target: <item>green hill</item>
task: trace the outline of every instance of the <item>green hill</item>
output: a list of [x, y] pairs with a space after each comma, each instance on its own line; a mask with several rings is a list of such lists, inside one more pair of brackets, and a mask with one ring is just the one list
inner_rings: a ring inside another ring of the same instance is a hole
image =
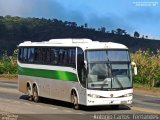
[[98, 41], [113, 42], [121, 43], [127, 46], [128, 46], [131, 51], [135, 51], [139, 49], [145, 50], [149, 48], [149, 49], [154, 51], [159, 48], [160, 44], [160, 41], [156, 40], [147, 39], [141, 38], [136, 38], [132, 37], [128, 34], [127, 34], [125, 30], [118, 29], [115, 31], [111, 31], [113, 32], [106, 31], [106, 27], [102, 27], [97, 30], [94, 28], [88, 28], [88, 25], [86, 24], [78, 26], [77, 23], [73, 22], [63, 21], [55, 19], [33, 18], [24, 18], [18, 17], [4, 16], [6, 17], [0, 16], [0, 54], [2, 54], [7, 50], [9, 54], [12, 54], [13, 50], [16, 49], [17, 45], [22, 42], [25, 41], [48, 41], [49, 39], [60, 38], [87, 38]]

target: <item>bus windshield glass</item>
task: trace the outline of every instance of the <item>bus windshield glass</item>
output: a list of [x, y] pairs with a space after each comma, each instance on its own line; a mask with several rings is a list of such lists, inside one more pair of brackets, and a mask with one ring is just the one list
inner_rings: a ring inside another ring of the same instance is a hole
[[130, 61], [129, 57], [128, 52], [127, 50], [90, 50], [92, 51], [87, 51], [87, 60], [90, 62], [94, 62], [94, 61], [98, 62], [98, 61], [102, 62], [109, 61]]
[[86, 58], [88, 62], [88, 68], [87, 66], [88, 71], [87, 78], [87, 88], [90, 89], [109, 90], [125, 89], [133, 87], [132, 86], [131, 67], [130, 63], [131, 65], [129, 54], [127, 50], [90, 50], [86, 51]]

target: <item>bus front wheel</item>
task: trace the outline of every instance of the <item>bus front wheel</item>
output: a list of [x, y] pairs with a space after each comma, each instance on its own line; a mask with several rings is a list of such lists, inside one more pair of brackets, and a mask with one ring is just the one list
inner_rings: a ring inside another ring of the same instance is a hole
[[73, 92], [72, 95], [72, 101], [73, 107], [76, 111], [77, 110], [79, 109], [78, 98], [75, 92]]
[[34, 102], [38, 102], [39, 100], [38, 91], [36, 85], [33, 89], [33, 98]]

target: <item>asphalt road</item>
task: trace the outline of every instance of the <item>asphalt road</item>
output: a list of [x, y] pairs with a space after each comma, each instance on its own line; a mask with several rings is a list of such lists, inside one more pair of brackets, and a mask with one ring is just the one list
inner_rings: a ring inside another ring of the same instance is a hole
[[[71, 104], [69, 103], [51, 99], [41, 98], [41, 100], [39, 103], [35, 103], [27, 100], [27, 96], [17, 90], [17, 83], [13, 82], [0, 82], [0, 119], [4, 119], [8, 117], [14, 118], [20, 120], [55, 120], [86, 120], [95, 120], [106, 119], [111, 120], [115, 119], [118, 120], [118, 118], [130, 120], [128, 119], [139, 119], [139, 116], [134, 116], [137, 115], [144, 115], [149, 114], [156, 118], [160, 119], [160, 116], [157, 115], [158, 114], [160, 115], [160, 96], [143, 95], [138, 93], [134, 94], [134, 101], [132, 105], [130, 106], [122, 106], [121, 105], [119, 109], [114, 109], [109, 106], [97, 107], [82, 107], [81, 110], [76, 110], [72, 109]], [[152, 115], [154, 114], [155, 116]], [[145, 116], [140, 116], [143, 117]]]

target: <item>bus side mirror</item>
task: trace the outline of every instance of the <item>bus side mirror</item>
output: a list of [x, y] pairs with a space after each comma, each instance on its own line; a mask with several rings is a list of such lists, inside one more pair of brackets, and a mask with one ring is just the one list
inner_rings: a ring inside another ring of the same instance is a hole
[[138, 74], [137, 69], [136, 63], [135, 62], [131, 62], [131, 64], [133, 67], [133, 71], [134, 75], [137, 75]]
[[87, 68], [87, 61], [84, 61], [84, 66], [86, 70]]

